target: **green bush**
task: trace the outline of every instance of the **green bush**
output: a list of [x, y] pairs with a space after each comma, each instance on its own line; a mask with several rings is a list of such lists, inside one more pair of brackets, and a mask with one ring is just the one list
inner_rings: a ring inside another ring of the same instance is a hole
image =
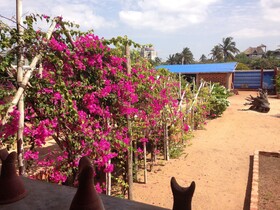
[[222, 115], [222, 114], [230, 104], [230, 103], [227, 99], [230, 95], [230, 93], [225, 87], [218, 84], [214, 84], [213, 90], [212, 90], [210, 99], [209, 100], [210, 113], [210, 117], [214, 118], [219, 116]]
[[251, 70], [251, 68], [247, 65], [243, 63], [238, 63], [236, 67], [236, 70]]
[[280, 93], [280, 75], [279, 73], [276, 77], [275, 81], [276, 91], [279, 95]]

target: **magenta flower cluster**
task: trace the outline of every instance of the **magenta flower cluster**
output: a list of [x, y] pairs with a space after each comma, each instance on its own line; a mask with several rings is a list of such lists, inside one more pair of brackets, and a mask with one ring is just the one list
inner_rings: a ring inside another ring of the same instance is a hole
[[[27, 121], [24, 132], [25, 141], [32, 145], [30, 150], [25, 151], [24, 158], [33, 161], [41, 167], [49, 168], [51, 182], [63, 182], [76, 175], [78, 162], [82, 156], [89, 156], [98, 169], [107, 172], [114, 172], [115, 165], [109, 161], [115, 158], [125, 158], [131, 141], [137, 141], [143, 144], [151, 142], [158, 143], [163, 135], [163, 123], [174, 123], [181, 115], [178, 111], [177, 93], [179, 84], [166, 76], [153, 69], [150, 69], [145, 61], [140, 59], [132, 65], [132, 73], [128, 75], [126, 67], [126, 58], [116, 56], [108, 46], [104, 44], [104, 40], [93, 34], [79, 36], [71, 43], [63, 36], [55, 34], [46, 46], [42, 46], [42, 53], [43, 72], [32, 79], [32, 87], [27, 89], [25, 117]], [[2, 138], [14, 135], [18, 127], [18, 111], [14, 110], [11, 114], [11, 120], [0, 133]], [[45, 146], [48, 140], [54, 140], [58, 148], [50, 151], [40, 158], [39, 148]], [[129, 135], [127, 120], [128, 116], [131, 121], [133, 136]], [[139, 147], [136, 152], [140, 154], [144, 151]], [[188, 132], [188, 126], [184, 125], [184, 130]], [[99, 190], [103, 190], [101, 185], [97, 185]]]

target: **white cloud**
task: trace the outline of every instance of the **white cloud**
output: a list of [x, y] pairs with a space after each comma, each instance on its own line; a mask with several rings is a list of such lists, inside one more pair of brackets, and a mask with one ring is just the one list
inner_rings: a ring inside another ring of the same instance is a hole
[[231, 33], [230, 36], [234, 37], [235, 38], [245, 38], [245, 39], [266, 37], [279, 36], [280, 36], [280, 30], [263, 30], [252, 28], [245, 28]]
[[280, 22], [280, 1], [278, 0], [262, 0], [260, 1], [263, 12], [264, 18], [268, 20], [279, 22]]
[[[23, 14], [28, 14], [32, 13], [39, 14], [44, 14], [48, 15], [52, 17], [58, 16], [62, 16], [66, 20], [79, 24], [82, 28], [89, 29], [95, 29], [113, 27], [116, 25], [115, 21], [108, 20], [95, 12], [100, 9], [106, 8], [108, 1], [99, 3], [97, 0], [59, 0], [61, 1], [53, 0], [44, 1], [42, 0], [37, 0], [35, 1], [23, 1]], [[16, 12], [15, 9], [16, 2], [11, 3], [6, 0], [0, 0], [1, 5], [5, 10], [10, 12], [6, 12], [6, 16], [11, 16], [12, 14], [14, 17]]]
[[60, 16], [61, 15], [65, 20], [72, 21], [88, 29], [90, 28], [97, 29], [104, 27], [110, 27], [114, 26], [114, 23], [110, 22], [101, 16], [96, 15], [92, 7], [91, 9], [88, 5], [84, 4], [64, 4], [62, 5], [58, 5], [50, 10], [51, 14], [56, 16]]
[[1, 8], [5, 8], [9, 7], [10, 3], [9, 1], [4, 0], [0, 0]]
[[219, 1], [220, 0], [199, 0], [195, 1], [189, 0], [172, 0], [174, 1], [166, 0], [138, 0], [137, 3], [132, 4], [132, 0], [125, 0], [125, 9], [119, 12], [119, 16], [122, 21], [127, 24], [135, 28], [141, 28], [145, 27], [160, 31], [176, 31], [177, 29], [184, 28], [190, 25], [196, 24], [202, 22], [206, 19], [207, 15], [207, 11], [209, 6]]

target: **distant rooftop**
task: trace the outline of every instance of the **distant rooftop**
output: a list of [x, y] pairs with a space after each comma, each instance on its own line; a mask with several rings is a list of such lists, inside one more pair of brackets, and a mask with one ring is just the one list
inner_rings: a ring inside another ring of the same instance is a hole
[[248, 48], [243, 52], [247, 55], [256, 54], [258, 54], [263, 55], [265, 53], [263, 49], [260, 47], [250, 47]]
[[231, 62], [227, 63], [221, 63], [201, 64], [196, 64], [176, 65], [161, 65], [156, 67], [156, 69], [163, 68], [167, 69], [172, 72], [175, 73], [195, 74], [198, 73], [230, 73], [234, 72], [237, 64], [237, 62]]

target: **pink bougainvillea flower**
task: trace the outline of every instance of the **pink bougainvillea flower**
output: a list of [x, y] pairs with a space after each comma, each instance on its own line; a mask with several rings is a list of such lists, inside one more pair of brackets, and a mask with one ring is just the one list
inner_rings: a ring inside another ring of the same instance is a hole
[[25, 152], [24, 155], [24, 159], [27, 160], [37, 160], [39, 157], [39, 152], [38, 151], [34, 152], [33, 152], [29, 150]]
[[146, 138], [142, 138], [141, 137], [140, 142], [145, 143], [149, 142], [148, 141], [148, 139]]
[[190, 127], [188, 126], [190, 125], [184, 124], [183, 126], [183, 130], [186, 132], [188, 132]]

